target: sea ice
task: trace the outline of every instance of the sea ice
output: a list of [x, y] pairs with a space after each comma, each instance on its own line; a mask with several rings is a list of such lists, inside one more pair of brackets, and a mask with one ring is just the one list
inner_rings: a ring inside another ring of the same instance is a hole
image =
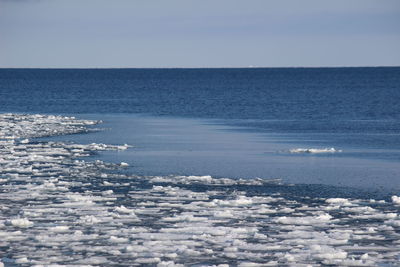
[[[339, 198], [304, 198], [294, 195], [269, 193], [266, 188], [277, 185], [285, 187], [280, 180], [215, 178], [210, 176], [165, 176], [149, 177], [132, 175], [119, 171], [123, 165], [81, 159], [98, 151], [111, 150], [123, 150], [129, 147], [103, 144], [78, 144], [37, 140], [38, 137], [90, 132], [88, 127], [100, 121], [77, 120], [71, 117], [43, 115], [0, 114], [0, 253], [21, 265], [54, 266], [68, 265], [137, 266], [246, 266], [397, 266], [400, 253], [400, 237], [399, 197], [393, 195], [392, 202]], [[304, 149], [293, 153], [331, 153], [340, 151], [329, 149], [322, 150]]]

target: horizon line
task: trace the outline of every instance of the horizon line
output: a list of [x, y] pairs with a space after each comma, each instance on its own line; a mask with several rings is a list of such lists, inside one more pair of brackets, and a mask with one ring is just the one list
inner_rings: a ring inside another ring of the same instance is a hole
[[322, 68], [389, 68], [393, 68], [400, 67], [400, 65], [376, 65], [360, 66], [354, 65], [356, 66], [273, 66], [275, 67], [269, 66], [251, 66], [229, 67], [224, 66], [218, 67], [0, 67], [0, 69], [42, 69], [46, 70], [57, 69], [61, 70], [61, 69], [65, 70], [70, 69], [100, 69], [98, 70], [105, 69], [293, 69], [300, 68], [304, 69], [305, 68], [309, 69]]

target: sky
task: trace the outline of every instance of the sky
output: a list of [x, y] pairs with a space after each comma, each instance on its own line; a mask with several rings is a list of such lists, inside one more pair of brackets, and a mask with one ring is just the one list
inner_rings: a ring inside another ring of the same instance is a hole
[[218, 67], [291, 67], [377, 66], [400, 66], [400, 0], [210, 0], [0, 0], [0, 68], [133, 68]]

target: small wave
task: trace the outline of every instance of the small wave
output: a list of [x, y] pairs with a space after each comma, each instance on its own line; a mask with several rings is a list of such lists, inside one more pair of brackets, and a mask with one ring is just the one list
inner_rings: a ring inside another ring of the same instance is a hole
[[290, 153], [310, 153], [314, 154], [327, 153], [335, 153], [342, 152], [342, 150], [338, 150], [332, 147], [333, 148], [324, 148], [320, 149], [316, 148], [297, 148], [289, 150]]

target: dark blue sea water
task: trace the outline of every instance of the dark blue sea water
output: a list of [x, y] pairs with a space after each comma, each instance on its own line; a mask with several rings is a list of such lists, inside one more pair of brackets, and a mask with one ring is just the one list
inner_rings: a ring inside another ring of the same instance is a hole
[[[365, 68], [280, 68], [211, 69], [0, 69], [0, 112], [64, 114], [74, 115], [80, 118], [103, 119], [106, 130], [92, 134], [69, 137], [72, 141], [119, 143], [130, 143], [136, 147], [124, 153], [106, 152], [98, 156], [109, 160], [130, 162], [132, 172], [145, 175], [165, 175], [169, 174], [202, 175], [210, 174], [219, 177], [249, 178], [253, 177], [280, 178], [289, 183], [330, 185], [400, 192], [400, 67], [395, 67]], [[289, 153], [292, 148], [332, 148], [343, 152], [318, 154], [302, 153]]]
[[356, 123], [337, 123], [362, 120], [361, 127], [366, 127], [367, 122], [372, 120], [381, 122], [384, 127], [378, 124], [368, 127], [371, 131], [393, 131], [400, 117], [400, 108], [399, 104], [400, 68], [386, 67], [384, 68], [331, 68], [211, 69], [85, 69], [54, 70], [42, 69], [0, 69], [1, 108], [5, 110], [63, 113], [147, 113], [160, 116], [165, 115], [190, 117], [236, 119], [250, 120], [247, 123], [259, 125], [266, 120], [286, 120], [303, 121], [307, 124], [295, 123], [290, 127], [276, 123], [272, 126], [288, 131], [306, 130], [311, 131], [359, 131]]

